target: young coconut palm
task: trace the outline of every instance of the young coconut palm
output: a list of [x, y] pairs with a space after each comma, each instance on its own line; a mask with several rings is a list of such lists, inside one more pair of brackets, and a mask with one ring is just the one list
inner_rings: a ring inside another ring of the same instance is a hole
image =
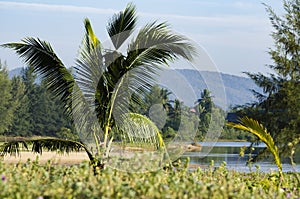
[[[89, 20], [85, 18], [85, 34], [75, 68], [75, 74], [71, 73], [55, 53], [50, 44], [37, 38], [27, 37], [19, 43], [9, 43], [1, 46], [13, 49], [45, 82], [49, 91], [63, 103], [66, 113], [72, 118], [81, 138], [85, 142], [79, 142], [54, 138], [28, 139], [5, 143], [3, 153], [19, 152], [19, 144], [24, 144], [26, 148], [28, 142], [33, 144], [32, 151], [41, 153], [43, 148], [54, 151], [66, 152], [83, 149], [87, 152], [91, 161], [97, 166], [102, 168], [109, 153], [114, 133], [132, 139], [126, 139], [132, 142], [146, 142], [153, 145], [159, 149], [163, 149], [164, 145], [158, 129], [149, 119], [142, 115], [130, 113], [128, 107], [129, 97], [133, 98], [138, 104], [139, 95], [150, 88], [155, 82], [155, 77], [159, 69], [170, 61], [174, 61], [180, 57], [191, 61], [196, 51], [190, 41], [184, 36], [173, 33], [165, 23], [149, 23], [134, 34], [137, 21], [135, 6], [130, 3], [125, 9], [112, 17], [108, 24], [107, 29], [112, 47], [107, 50], [95, 35]], [[120, 53], [126, 44], [127, 46], [126, 53]], [[96, 147], [96, 153], [91, 150], [90, 146]], [[93, 145], [91, 145], [90, 138], [93, 138]]]

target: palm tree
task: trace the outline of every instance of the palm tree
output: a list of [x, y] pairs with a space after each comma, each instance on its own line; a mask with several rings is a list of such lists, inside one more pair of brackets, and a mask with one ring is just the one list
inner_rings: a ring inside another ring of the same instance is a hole
[[204, 89], [202, 93], [201, 91], [201, 98], [199, 99], [195, 102], [199, 108], [198, 107], [200, 114], [205, 113], [211, 112], [212, 106], [212, 99], [211, 99], [212, 97], [210, 91], [208, 89]]
[[[41, 153], [43, 148], [50, 150], [66, 152], [83, 149], [87, 152], [92, 163], [102, 168], [109, 153], [114, 134], [129, 138], [130, 142], [149, 142], [159, 148], [165, 148], [159, 131], [152, 121], [144, 116], [129, 112], [128, 103], [130, 97], [138, 96], [148, 90], [154, 85], [157, 72], [162, 66], [166, 66], [169, 61], [174, 61], [179, 58], [190, 60], [196, 54], [196, 50], [188, 39], [182, 35], [173, 33], [167, 24], [154, 22], [146, 25], [136, 32], [137, 19], [135, 5], [128, 4], [125, 10], [113, 15], [107, 26], [107, 31], [112, 44], [112, 48], [105, 48], [94, 33], [90, 21], [85, 18], [85, 34], [73, 72], [70, 72], [56, 54], [49, 43], [36, 38], [29, 37], [24, 39], [19, 43], [8, 43], [1, 46], [13, 49], [45, 82], [49, 91], [63, 103], [65, 111], [69, 117], [73, 119], [74, 124], [84, 142], [79, 142], [54, 138], [28, 139], [6, 143], [3, 152], [7, 153], [18, 152], [21, 143], [26, 147], [28, 143], [32, 143], [33, 151]], [[93, 145], [96, 149], [95, 153], [89, 148], [90, 138], [93, 138]], [[150, 139], [141, 139], [145, 133]], [[125, 53], [120, 52], [127, 45]], [[130, 127], [134, 126], [134, 130]]]

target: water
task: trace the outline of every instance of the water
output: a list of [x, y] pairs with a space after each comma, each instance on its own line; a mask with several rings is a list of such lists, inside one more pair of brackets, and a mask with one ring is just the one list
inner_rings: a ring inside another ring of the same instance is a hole
[[[243, 172], [256, 171], [257, 168], [259, 168], [259, 171], [268, 172], [272, 171], [277, 170], [277, 166], [273, 162], [272, 157], [263, 160], [258, 162], [251, 165], [246, 165], [247, 161], [249, 158], [249, 152], [246, 151], [244, 157], [239, 157], [240, 148], [244, 146], [250, 146], [251, 142], [199, 142], [202, 146], [201, 152], [187, 152], [183, 154], [183, 157], [190, 157], [190, 163], [206, 167], [206, 166], [210, 165], [212, 160], [214, 161], [214, 165], [217, 166], [221, 165], [225, 161], [227, 168], [232, 169]], [[294, 168], [289, 164], [289, 159], [282, 160], [283, 171], [286, 172], [290, 171], [294, 171], [294, 169], [298, 172], [300, 172], [300, 153], [295, 152], [294, 161], [296, 162], [297, 166]], [[265, 144], [261, 142], [261, 144], [253, 146], [255, 150], [254, 150], [250, 156], [254, 157], [259, 151], [265, 148]]]

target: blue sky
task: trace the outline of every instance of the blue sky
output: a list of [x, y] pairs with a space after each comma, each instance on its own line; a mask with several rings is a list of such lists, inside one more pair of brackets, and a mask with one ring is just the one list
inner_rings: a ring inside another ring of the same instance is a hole
[[[196, 0], [146, 0], [139, 1], [131, 1], [136, 5], [140, 21], [139, 26], [152, 21], [157, 20], [161, 22], [167, 21], [175, 31], [185, 35], [194, 41], [204, 49], [216, 65], [219, 71], [230, 74], [241, 75], [243, 71], [257, 72], [258, 71], [265, 73], [270, 72], [265, 65], [272, 63], [267, 52], [269, 47], [272, 47], [273, 42], [270, 36], [272, 28], [262, 2], [272, 6], [276, 13], [283, 14], [282, 1], [262, 0], [264, 1], [253, 0], [249, 1], [243, 0], [212, 0], [208, 1]], [[19, 41], [23, 38], [29, 36], [37, 37], [49, 41], [59, 56], [67, 67], [73, 65], [84, 33], [83, 20], [87, 16], [91, 21], [94, 29], [98, 37], [103, 41], [108, 39], [105, 29], [108, 20], [112, 15], [125, 7], [128, 2], [124, 1], [100, 0], [102, 1], [90, 0], [47, 0], [43, 1], [31, 0], [26, 0], [4, 1], [0, 0], [0, 44]], [[8, 68], [12, 69], [23, 65], [16, 55], [9, 49], [0, 49], [0, 59], [7, 62]]]

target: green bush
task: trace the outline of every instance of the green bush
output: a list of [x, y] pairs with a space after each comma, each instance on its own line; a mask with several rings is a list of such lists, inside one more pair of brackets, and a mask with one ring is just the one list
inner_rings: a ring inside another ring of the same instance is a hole
[[290, 173], [284, 173], [286, 180], [282, 184], [278, 184], [278, 172], [266, 173], [255, 172], [251, 173], [242, 173], [226, 169], [225, 164], [217, 168], [211, 167], [204, 169], [199, 168], [192, 171], [184, 166], [180, 168], [168, 170], [159, 170], [154, 172], [140, 173], [127, 173], [109, 168], [104, 169], [99, 175], [94, 175], [93, 171], [87, 162], [79, 165], [64, 166], [62, 165], [53, 165], [50, 160], [47, 164], [39, 164], [38, 161], [29, 161], [24, 164], [5, 164], [0, 162], [0, 198], [20, 198], [24, 199], [29, 198], [92, 198], [287, 198], [297, 198], [300, 193], [300, 189], [294, 175]]

